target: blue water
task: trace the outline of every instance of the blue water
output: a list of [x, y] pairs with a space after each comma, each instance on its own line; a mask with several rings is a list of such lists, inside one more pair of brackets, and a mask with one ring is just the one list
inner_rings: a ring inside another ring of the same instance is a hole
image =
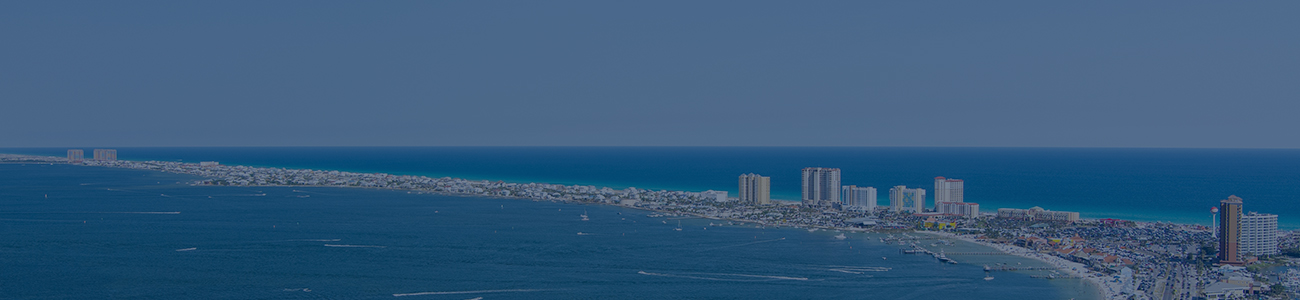
[[[995, 280], [985, 282], [980, 265], [996, 262], [1033, 264], [1028, 260], [1006, 256], [954, 257], [965, 263], [948, 266], [926, 256], [899, 254], [899, 246], [880, 244], [872, 235], [850, 234], [847, 240], [832, 239], [832, 232], [744, 227], [705, 227], [709, 220], [680, 219], [682, 231], [674, 231], [678, 224], [644, 216], [647, 212], [616, 207], [414, 194], [398, 191], [340, 188], [202, 187], [182, 185], [194, 177], [150, 171], [64, 165], [0, 164], [0, 299], [470, 299], [801, 299], [824, 298], [849, 299], [1091, 299], [1097, 296], [1077, 280], [1032, 279], [1029, 273], [998, 272]], [[886, 271], [842, 271], [846, 266], [892, 268]], [[989, 250], [961, 243], [948, 252]], [[583, 211], [590, 215], [591, 221], [580, 221]]]
[[[1077, 148], [795, 148], [589, 147], [406, 147], [340, 148], [318, 147], [314, 148], [119, 148], [119, 158], [137, 160], [219, 161], [230, 164], [440, 176], [513, 181], [702, 191], [707, 189], [735, 191], [738, 174], [753, 172], [772, 177], [772, 196], [777, 199], [798, 200], [800, 168], [814, 166], [842, 168], [844, 184], [878, 187], [882, 206], [887, 204], [887, 188], [897, 185], [932, 189], [934, 176], [965, 179], [967, 201], [980, 203], [984, 212], [1003, 207], [1025, 208], [1039, 206], [1052, 210], [1079, 211], [1085, 217], [1209, 224], [1209, 208], [1231, 194], [1244, 198], [1246, 210], [1278, 214], [1281, 228], [1300, 228], [1300, 174], [1300, 150], [1252, 149], [1117, 149]], [[63, 156], [66, 149], [0, 149], [4, 152]]]

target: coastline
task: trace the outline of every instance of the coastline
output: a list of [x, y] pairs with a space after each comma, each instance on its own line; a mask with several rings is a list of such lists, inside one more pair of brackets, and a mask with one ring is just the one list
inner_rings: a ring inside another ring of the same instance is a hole
[[[289, 184], [258, 183], [239, 185], [244, 186], [289, 187], [345, 187], [401, 191], [473, 198], [517, 199], [524, 200], [606, 205], [621, 207], [653, 212], [670, 213], [707, 219], [724, 220], [780, 227], [817, 228], [855, 232], [871, 232], [876, 230], [853, 227], [829, 226], [810, 224], [799, 224], [747, 219], [668, 209], [664, 208], [629, 205], [617, 202], [598, 202], [570, 199], [511, 194], [500, 195], [496, 194], [476, 194], [458, 190], [448, 191], [439, 191], [408, 187], [319, 184]], [[1061, 268], [1061, 271], [1091, 284], [1101, 299], [1116, 299], [1122, 287], [1117, 283], [1106, 280], [1105, 276], [1087, 270], [1084, 265], [1053, 256], [1040, 253], [1018, 246], [990, 243], [976, 240], [972, 237], [946, 232], [908, 230], [913, 232], [930, 234], [952, 238], [996, 249], [1008, 254], [1043, 262], [1049, 265]], [[130, 165], [131, 164], [163, 164], [171, 162], [144, 162], [120, 161], [123, 163], [71, 164], [82, 166], [94, 166], [157, 171], [176, 174], [194, 175], [202, 178], [217, 179], [215, 176], [186, 172], [180, 169], [148, 168]], [[403, 176], [380, 173], [361, 174], [342, 172], [353, 175], [433, 179], [421, 176]], [[199, 181], [189, 183], [196, 186], [222, 186], [211, 181]], [[221, 167], [278, 170], [274, 168], [263, 168], [224, 165]], [[11, 163], [59, 163], [56, 161], [27, 161]], [[477, 181], [469, 181], [453, 178], [448, 179], [477, 185]], [[313, 172], [332, 172], [330, 171], [306, 170]], [[55, 157], [43, 157], [54, 160], [62, 159]], [[297, 172], [302, 170], [278, 169]], [[549, 184], [541, 183], [535, 185], [552, 186]]]
[[1083, 280], [1094, 287], [1101, 299], [1117, 299], [1123, 287], [1116, 283], [1105, 279], [1105, 276], [1088, 270], [1083, 264], [1066, 260], [1062, 258], [1037, 252], [1024, 248], [1011, 245], [991, 243], [977, 240], [969, 235], [961, 235], [948, 232], [922, 231], [913, 231], [917, 233], [929, 234], [961, 240], [967, 242], [992, 248], [1011, 255], [1040, 261], [1049, 265], [1060, 268], [1060, 271]]

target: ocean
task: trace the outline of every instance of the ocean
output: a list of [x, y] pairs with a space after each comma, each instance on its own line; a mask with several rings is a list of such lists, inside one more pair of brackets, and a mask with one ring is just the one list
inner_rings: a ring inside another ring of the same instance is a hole
[[[952, 256], [962, 264], [943, 264], [928, 256], [899, 253], [903, 246], [880, 243], [880, 234], [847, 233], [844, 240], [834, 238], [837, 232], [784, 228], [757, 228], [752, 225], [708, 226], [717, 220], [648, 217], [649, 212], [621, 207], [421, 194], [389, 190], [342, 188], [188, 186], [196, 177], [152, 171], [53, 164], [0, 164], [0, 298], [11, 299], [478, 299], [783, 299], [796, 298], [879, 299], [1097, 299], [1091, 287], [1076, 279], [1035, 279], [1032, 272], [993, 272], [994, 280], [984, 280], [983, 264], [1039, 265], [1037, 261], [1011, 256]], [[474, 163], [522, 150], [507, 149], [454, 159], [447, 154], [476, 152], [469, 149], [299, 149], [249, 150], [158, 149], [149, 156], [131, 149], [119, 149], [123, 159], [168, 159], [167, 153], [180, 154], [178, 159], [219, 160], [230, 163], [408, 173], [435, 165], [461, 166], [440, 171], [448, 175], [473, 169]], [[565, 151], [544, 148], [540, 156], [506, 158], [466, 177], [494, 175], [514, 162], [521, 166], [508, 180], [570, 179], [577, 183], [615, 173], [586, 174], [601, 165], [590, 161], [542, 178], [540, 168], [565, 165], [556, 159], [527, 163]], [[594, 155], [620, 152], [599, 148], [592, 156], [617, 168], [636, 165], [624, 155]], [[929, 246], [952, 253], [992, 251], [986, 247], [960, 242], [951, 246]], [[658, 185], [681, 188], [721, 185], [723, 180], [700, 182], [661, 180]], [[637, 175], [612, 176], [598, 182], [611, 183], [650, 175], [665, 168], [654, 166]], [[338, 159], [310, 164], [310, 157]], [[693, 174], [686, 177], [705, 178], [708, 174]], [[729, 168], [712, 173], [736, 173]]]
[[[842, 184], [877, 187], [881, 206], [888, 203], [888, 188], [899, 185], [926, 188], [933, 204], [933, 177], [941, 176], [965, 180], [965, 201], [980, 203], [982, 211], [990, 212], [1000, 208], [1026, 208], [1037, 206], [1051, 210], [1080, 212], [1082, 217], [1204, 224], [1211, 224], [1210, 208], [1230, 195], [1243, 197], [1246, 210], [1279, 215], [1279, 226], [1287, 230], [1300, 228], [1300, 152], [1293, 149], [1120, 149], [1098, 148], [793, 148], [771, 147], [287, 147], [279, 148], [118, 148], [120, 158], [130, 160], [219, 161], [224, 164], [418, 175], [518, 182], [531, 182], [696, 191], [723, 190], [736, 194], [738, 174], [755, 173], [771, 177], [773, 199], [799, 200], [800, 170], [805, 167], [833, 167], [842, 169]], [[0, 152], [63, 156], [66, 148], [0, 148]]]

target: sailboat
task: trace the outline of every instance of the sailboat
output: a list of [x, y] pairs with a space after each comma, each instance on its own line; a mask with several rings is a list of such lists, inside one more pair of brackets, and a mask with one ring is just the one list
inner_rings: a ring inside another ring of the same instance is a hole
[[586, 211], [584, 209], [584, 213], [581, 216], [581, 220], [584, 221], [588, 221], [589, 219]]
[[675, 231], [682, 231], [680, 219], [679, 222], [677, 223], [679, 223], [677, 228], [674, 228]]

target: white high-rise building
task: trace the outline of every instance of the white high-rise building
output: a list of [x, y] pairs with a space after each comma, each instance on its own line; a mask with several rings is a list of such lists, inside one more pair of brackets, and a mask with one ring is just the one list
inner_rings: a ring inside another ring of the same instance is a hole
[[943, 177], [936, 177], [934, 190], [936, 203], [943, 202], [964, 202], [964, 181], [959, 179], [950, 179]]
[[890, 201], [891, 211], [899, 212], [900, 211], [906, 211], [916, 213], [924, 212], [925, 198], [925, 190], [920, 188], [913, 189], [909, 189], [901, 185], [891, 188], [890, 193]]
[[869, 212], [874, 211], [877, 205], [877, 190], [873, 187], [858, 187], [855, 185], [846, 185], [841, 188], [842, 206], [847, 210], [861, 210]]
[[836, 202], [840, 201], [841, 181], [841, 176], [840, 169], [836, 168], [830, 168], [810, 167], [802, 169], [802, 204], [810, 206], [829, 206]]
[[1274, 255], [1279, 254], [1277, 232], [1277, 215], [1269, 214], [1262, 214], [1255, 212], [1251, 212], [1241, 216], [1241, 229], [1239, 245], [1239, 251], [1244, 254], [1263, 255]]
[[771, 204], [770, 195], [770, 177], [761, 176], [757, 174], [749, 173], [751, 174], [744, 174], [739, 176], [739, 199], [740, 203], [751, 205], [766, 205]]

